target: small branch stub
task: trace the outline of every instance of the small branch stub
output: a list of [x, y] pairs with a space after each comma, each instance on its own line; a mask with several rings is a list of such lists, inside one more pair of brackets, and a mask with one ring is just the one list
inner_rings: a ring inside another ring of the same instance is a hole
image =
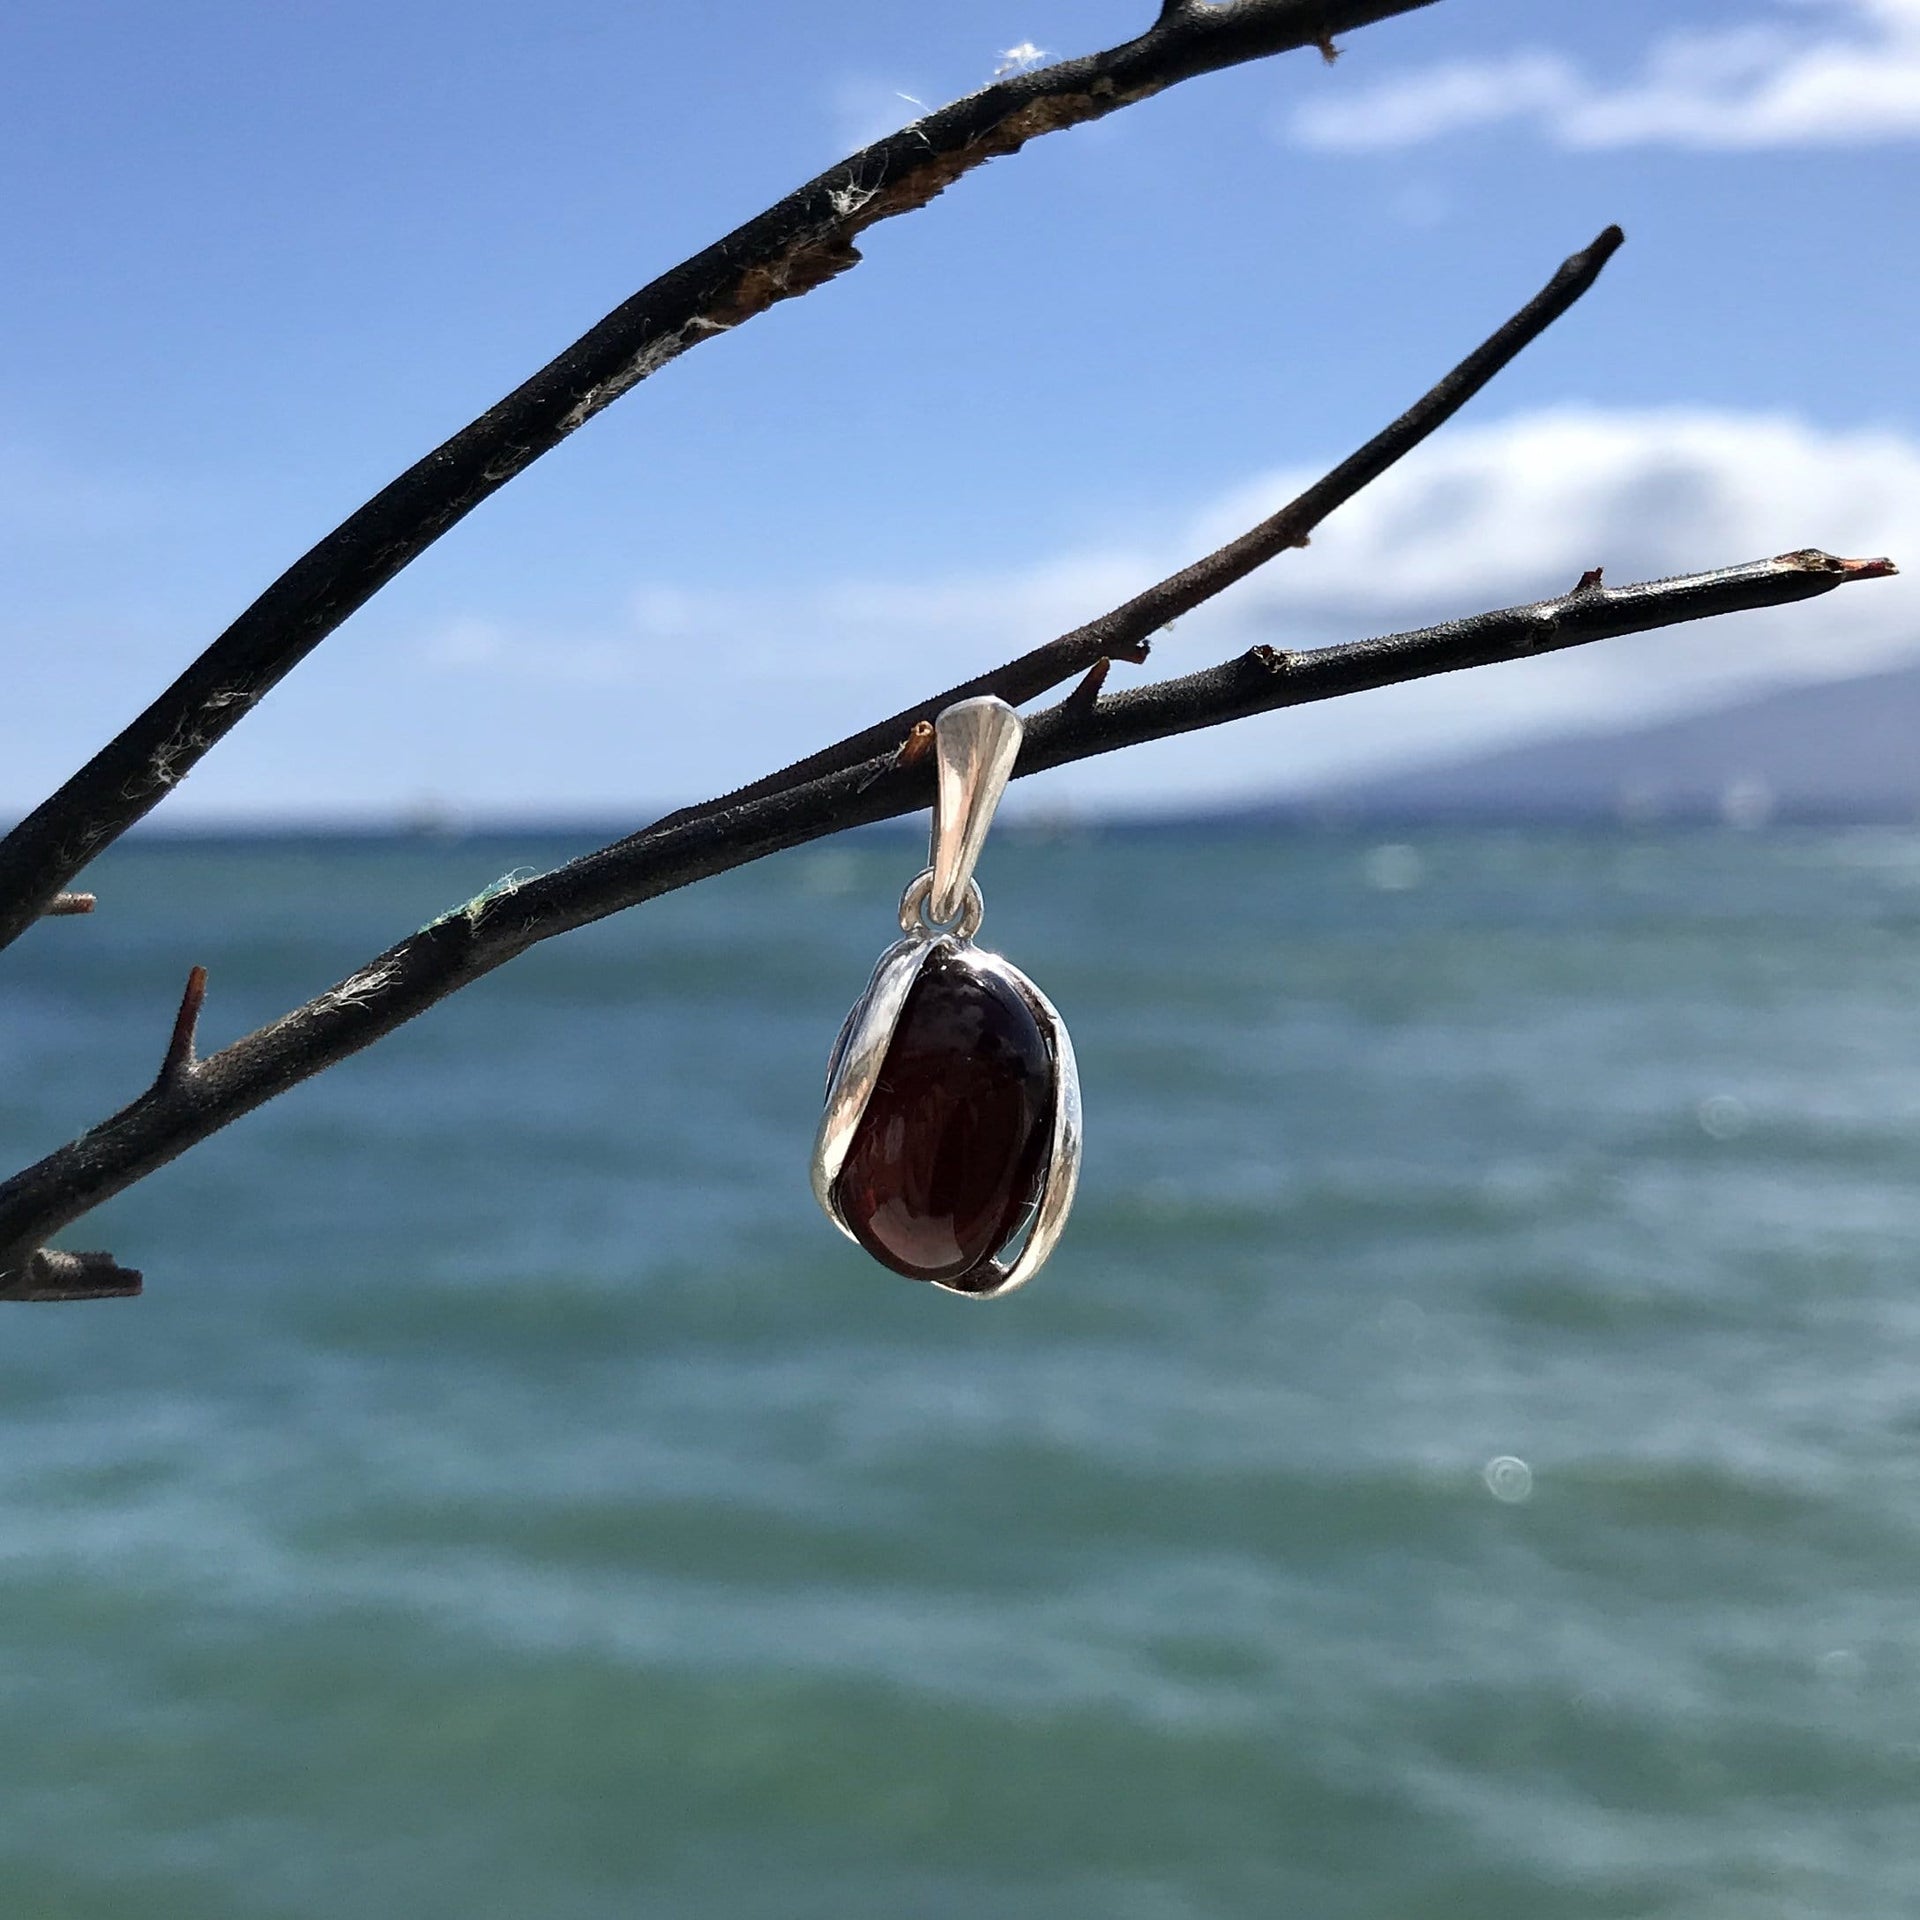
[[160, 1090], [172, 1089], [191, 1077], [196, 1065], [195, 1044], [198, 1020], [204, 1003], [207, 984], [207, 969], [197, 964], [190, 971], [166, 1054], [155, 1085]]
[[84, 892], [62, 892], [56, 895], [46, 910], [46, 917], [63, 917], [90, 914], [96, 909], [97, 895]]
[[1098, 700], [1108, 678], [1112, 663], [1108, 658], [1102, 658], [1094, 663], [1082, 679], [1067, 696], [1064, 704], [1068, 709], [1076, 712], [1091, 709]]
[[5, 1294], [6, 1298], [27, 1303], [60, 1303], [140, 1296], [143, 1289], [143, 1275], [137, 1270], [121, 1267], [110, 1253], [99, 1251], [68, 1251], [42, 1248], [25, 1262], [24, 1279]]
[[0, 1302], [34, 1304], [137, 1297], [143, 1290], [143, 1274], [119, 1265], [112, 1254], [102, 1251], [74, 1251], [40, 1248], [10, 1256], [0, 1255]]

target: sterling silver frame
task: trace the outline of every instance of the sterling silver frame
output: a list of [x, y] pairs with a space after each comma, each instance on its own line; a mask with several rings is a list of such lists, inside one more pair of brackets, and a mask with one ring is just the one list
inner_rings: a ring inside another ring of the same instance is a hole
[[[928, 868], [909, 885], [900, 903], [900, 926], [905, 937], [881, 955], [867, 989], [848, 1015], [830, 1060], [824, 1108], [813, 1151], [811, 1173], [814, 1196], [838, 1229], [859, 1244], [836, 1205], [835, 1186], [878, 1081], [911, 988], [930, 955], [944, 951], [975, 973], [992, 975], [1013, 989], [1033, 1011], [1052, 1057], [1054, 1102], [1047, 1162], [1032, 1212], [982, 1264], [955, 1281], [930, 1283], [969, 1298], [996, 1298], [1025, 1284], [1043, 1265], [1060, 1237], [1075, 1194], [1081, 1158], [1082, 1124], [1077, 1065], [1064, 1023], [1046, 996], [1010, 961], [971, 944], [984, 912], [973, 872], [993, 816], [1017, 759], [1024, 725], [1008, 702], [984, 695], [949, 706], [935, 720], [936, 797]], [[999, 1258], [1025, 1231], [1024, 1243], [1009, 1265]]]
[[1064, 1227], [1077, 1186], [1082, 1148], [1082, 1117], [1076, 1061], [1065, 1024], [1049, 1000], [1020, 970], [998, 954], [975, 947], [965, 934], [917, 929], [882, 954], [867, 989], [851, 1011], [830, 1060], [825, 1104], [811, 1162], [812, 1188], [823, 1210], [844, 1235], [859, 1243], [835, 1205], [834, 1188], [878, 1078], [911, 987], [929, 956], [944, 949], [976, 972], [992, 974], [1015, 989], [1034, 1011], [1054, 1061], [1054, 1110], [1047, 1163], [1024, 1245], [1010, 1265], [993, 1257], [956, 1282], [929, 1283], [972, 1299], [998, 1298], [1025, 1284], [1045, 1264]]

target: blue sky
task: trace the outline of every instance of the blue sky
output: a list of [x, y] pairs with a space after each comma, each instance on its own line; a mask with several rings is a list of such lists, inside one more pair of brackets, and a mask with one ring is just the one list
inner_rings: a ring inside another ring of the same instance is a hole
[[[729, 786], [1089, 615], [1232, 530], [1379, 426], [1610, 219], [1630, 241], [1594, 295], [1453, 428], [1300, 553], [1164, 639], [1155, 667], [1184, 672], [1259, 640], [1316, 645], [1562, 590], [1592, 563], [1625, 580], [1813, 544], [1920, 559], [1920, 379], [1914, 368], [1920, 0], [1447, 0], [1350, 38], [1337, 68], [1299, 55], [1191, 85], [974, 174], [925, 211], [870, 232], [863, 267], [668, 366], [472, 517], [300, 668], [167, 802], [168, 818], [386, 817], [427, 800], [471, 814], [628, 817]], [[1080, 53], [1144, 27], [1150, 0], [1044, 0], [943, 6], [729, 0], [684, 10], [586, 0], [134, 5], [16, 0], [0, 20], [0, 346], [0, 639], [11, 696], [0, 709], [0, 812], [33, 805], [319, 533], [641, 283], [888, 125], [986, 82], [1009, 47]], [[1718, 699], [1742, 687], [1920, 659], [1920, 603], [1906, 580], [1743, 622], [1722, 622], [1263, 720], [1047, 776], [1033, 803], [1090, 808], [1239, 797]]]

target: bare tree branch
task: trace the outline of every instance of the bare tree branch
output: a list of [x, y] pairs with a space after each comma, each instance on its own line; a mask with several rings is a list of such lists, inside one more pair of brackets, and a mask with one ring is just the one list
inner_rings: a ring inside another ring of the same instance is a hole
[[1201, 74], [1326, 41], [1331, 35], [1433, 4], [1431, 0], [1235, 0], [1233, 5], [1166, 7], [1150, 31], [1111, 50], [1000, 80], [863, 149], [637, 293], [507, 397], [391, 483], [282, 575], [151, 706], [0, 843], [0, 947], [41, 916], [62, 884], [149, 810], [287, 673], [378, 590], [482, 501], [622, 394], [688, 348], [823, 283], [859, 262], [854, 237], [879, 221], [920, 207], [965, 174], [1041, 135], [1091, 121]]
[[[897, 751], [670, 829], [633, 836], [525, 883], [491, 890], [391, 948], [326, 994], [211, 1056], [172, 1083], [164, 1076], [130, 1106], [0, 1186], [0, 1298], [31, 1297], [40, 1262], [72, 1258], [37, 1251], [44, 1238], [277, 1094], [353, 1053], [535, 944], [651, 898], [848, 827], [899, 816], [930, 804], [934, 776], [924, 754], [911, 762]], [[1896, 571], [1886, 559], [1842, 560], [1811, 550], [1714, 572], [1614, 589], [1592, 583], [1566, 596], [1403, 634], [1296, 654], [1260, 647], [1215, 669], [1090, 702], [1070, 697], [1030, 721], [1015, 777], [1262, 712], [1722, 614], [1796, 602]]]
[[[686, 811], [534, 880], [496, 885], [402, 941], [323, 995], [202, 1061], [194, 1050], [207, 973], [192, 968], [158, 1076], [128, 1107], [0, 1186], [0, 1299], [94, 1299], [139, 1292], [142, 1278], [103, 1253], [48, 1250], [45, 1238], [243, 1114], [365, 1046], [539, 942], [770, 853], [926, 806], [932, 789], [929, 719], [947, 702], [984, 691], [1022, 702], [1078, 677], [1072, 693], [1029, 723], [1018, 776], [1247, 715], [1724, 613], [1793, 602], [1894, 571], [1887, 560], [1844, 561], [1810, 550], [1712, 573], [1609, 590], [1594, 568], [1566, 596], [1410, 633], [1296, 654], [1262, 646], [1216, 668], [1116, 695], [1103, 694], [1111, 661], [1146, 659], [1152, 633], [1285, 551], [1442, 424], [1590, 287], [1622, 237], [1612, 227], [1400, 419], [1261, 526], [1049, 646], [924, 701], [734, 794]], [[0, 946], [43, 913], [87, 911], [93, 898], [58, 892], [67, 878], [142, 815], [328, 633], [468, 511], [624, 392], [698, 341], [817, 286], [859, 261], [853, 238], [877, 221], [922, 205], [969, 170], [1042, 134], [1091, 120], [1201, 73], [1308, 44], [1334, 58], [1334, 33], [1431, 4], [1431, 0], [1166, 0], [1150, 32], [1105, 53], [1001, 81], [864, 150], [637, 294], [506, 399], [384, 490], [287, 572], [154, 705], [0, 845]]]
[[657, 826], [672, 827], [873, 758], [956, 701], [991, 693], [1018, 706], [1107, 660], [1145, 661], [1153, 635], [1290, 548], [1302, 547], [1326, 518], [1426, 440], [1583, 296], [1625, 239], [1619, 226], [1609, 226], [1586, 248], [1568, 258], [1540, 292], [1382, 432], [1258, 526], [1094, 620], [1003, 666], [952, 687], [721, 798], [668, 815]]

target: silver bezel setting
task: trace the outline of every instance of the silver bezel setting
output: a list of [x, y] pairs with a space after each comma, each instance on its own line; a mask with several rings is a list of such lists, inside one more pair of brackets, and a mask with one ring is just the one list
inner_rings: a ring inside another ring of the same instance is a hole
[[824, 1106], [811, 1161], [812, 1190], [823, 1210], [844, 1235], [859, 1243], [836, 1206], [833, 1191], [878, 1079], [906, 1001], [923, 965], [934, 952], [946, 951], [977, 972], [993, 974], [1016, 991], [1033, 1010], [1054, 1062], [1054, 1105], [1048, 1156], [1033, 1213], [1007, 1244], [1025, 1232], [1025, 1241], [1009, 1264], [996, 1255], [959, 1280], [926, 1283], [975, 1300], [1000, 1297], [1025, 1284], [1045, 1264], [1063, 1230], [1076, 1190], [1081, 1157], [1082, 1123], [1077, 1066], [1065, 1024], [1043, 992], [1004, 956], [975, 947], [965, 934], [920, 927], [883, 953], [865, 992], [852, 1009], [831, 1057]]

